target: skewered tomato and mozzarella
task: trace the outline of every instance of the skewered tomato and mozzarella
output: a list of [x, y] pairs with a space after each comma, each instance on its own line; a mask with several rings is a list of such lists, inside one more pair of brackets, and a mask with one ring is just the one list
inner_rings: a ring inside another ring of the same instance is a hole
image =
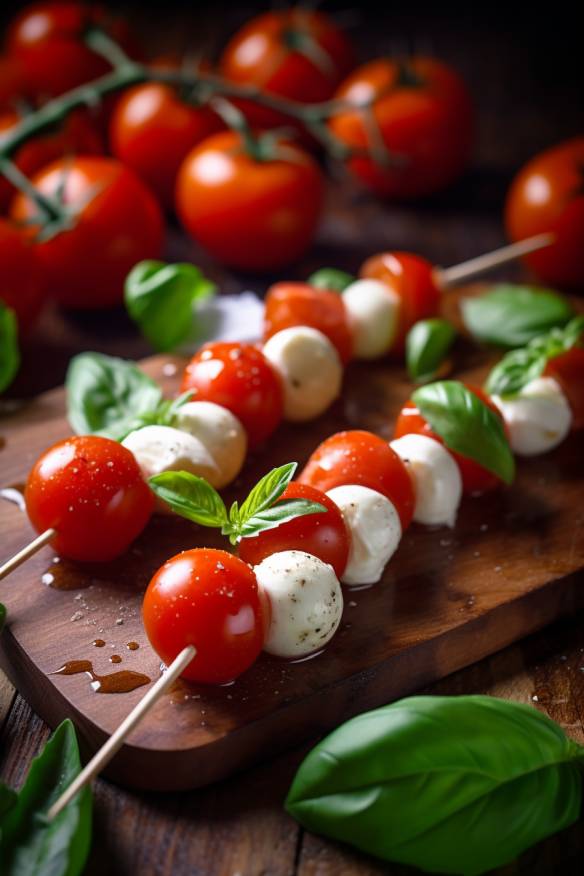
[[500, 411], [507, 426], [511, 448], [517, 454], [523, 456], [531, 456], [545, 453], [559, 445], [569, 433], [572, 422], [572, 413], [567, 400], [558, 382], [551, 377], [538, 377], [526, 384], [515, 397], [508, 398], [492, 395], [492, 400]]
[[459, 468], [448, 450], [440, 443], [432, 437], [420, 434], [406, 434], [390, 443], [391, 448], [397, 453], [406, 465], [414, 483], [415, 503], [413, 520], [424, 525], [453, 527], [462, 495], [462, 480]]
[[360, 359], [374, 359], [387, 354], [392, 347], [398, 331], [399, 299], [397, 295], [387, 284], [375, 279], [361, 279], [351, 284], [343, 291], [342, 296], [353, 330], [354, 355]]
[[210, 452], [217, 468], [217, 473], [210, 482], [219, 490], [234, 480], [242, 468], [247, 450], [247, 435], [240, 421], [226, 407], [207, 401], [192, 401], [180, 406], [174, 420], [175, 427], [188, 433], [199, 440]]

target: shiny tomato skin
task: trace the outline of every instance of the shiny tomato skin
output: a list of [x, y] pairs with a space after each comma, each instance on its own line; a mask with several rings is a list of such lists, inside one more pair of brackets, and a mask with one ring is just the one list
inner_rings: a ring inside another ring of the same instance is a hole
[[44, 288], [33, 245], [26, 235], [7, 220], [0, 218], [0, 263], [2, 272], [0, 286], [0, 300], [15, 311], [18, 323], [19, 334], [28, 332], [35, 322], [44, 302]]
[[[59, 233], [49, 240], [36, 244], [36, 254], [51, 296], [62, 306], [80, 309], [98, 309], [119, 305], [123, 300], [124, 281], [129, 271], [139, 260], [159, 258], [163, 241], [163, 217], [158, 203], [142, 181], [130, 170], [114, 159], [101, 157], [84, 157], [73, 160], [63, 159], [44, 167], [33, 179], [33, 183], [45, 194], [53, 196], [64, 181], [64, 202], [79, 209], [74, 227]], [[26, 196], [18, 193], [11, 206], [11, 215], [17, 221], [31, 220], [36, 214], [35, 207]]]
[[17, 58], [7, 55], [0, 55], [0, 112], [9, 111], [14, 111], [19, 102], [24, 98], [28, 97], [22, 66]]
[[193, 357], [185, 368], [180, 392], [193, 391], [192, 400], [209, 401], [221, 405], [229, 410], [239, 419], [246, 430], [251, 448], [257, 446], [267, 439], [281, 422], [283, 414], [283, 392], [279, 378], [262, 352], [250, 343], [213, 342], [204, 345]]
[[408, 527], [412, 519], [415, 501], [412, 483], [406, 467], [400, 458], [383, 439], [367, 431], [355, 430], [337, 433], [322, 442], [309, 459], [299, 478], [300, 483], [311, 485], [324, 492], [341, 485], [361, 485], [382, 493], [393, 503], [399, 515], [404, 530]]
[[144, 480], [133, 454], [117, 442], [97, 436], [77, 436], [58, 442], [43, 453], [35, 463], [26, 481], [25, 496], [27, 512], [33, 526], [40, 534], [49, 528], [57, 529], [57, 534], [51, 543], [59, 554], [70, 559], [90, 562], [109, 561], [122, 554], [145, 527], [154, 507], [154, 495]]
[[580, 136], [557, 145], [537, 155], [521, 169], [511, 184], [505, 204], [505, 223], [510, 240], [516, 241], [546, 232], [553, 232], [556, 236], [554, 243], [525, 256], [525, 262], [543, 282], [580, 291], [584, 288], [584, 136]]
[[285, 490], [280, 501], [291, 499], [302, 499], [318, 503], [328, 509], [323, 513], [307, 515], [296, 518], [273, 529], [262, 532], [255, 536], [242, 539], [238, 549], [239, 555], [242, 560], [252, 566], [258, 565], [264, 559], [274, 553], [293, 550], [300, 550], [317, 557], [334, 568], [336, 575], [340, 579], [346, 567], [350, 546], [350, 537], [342, 515], [336, 504], [323, 492], [307, 484], [293, 482]]
[[[468, 495], [476, 495], [491, 491], [501, 485], [501, 480], [495, 475], [473, 460], [449, 449], [460, 470], [463, 486], [463, 494]], [[396, 423], [394, 437], [398, 438], [408, 434], [419, 434], [431, 437], [446, 446], [442, 438], [433, 431], [428, 423], [418, 410], [414, 402], [408, 400], [401, 410]], [[484, 402], [503, 421], [501, 413], [485, 393], [478, 387], [469, 384], [468, 388]]]
[[411, 253], [397, 251], [380, 253], [369, 258], [363, 265], [360, 271], [360, 277], [376, 279], [386, 283], [400, 298], [400, 326], [392, 351], [400, 353], [404, 350], [405, 338], [411, 327], [420, 320], [436, 316], [440, 310], [440, 291], [433, 278], [433, 267], [429, 261]]
[[113, 154], [137, 173], [148, 185], [169, 210], [173, 206], [176, 177], [181, 163], [194, 146], [220, 129], [222, 125], [217, 115], [207, 108], [196, 108], [181, 101], [173, 88], [161, 83], [152, 82], [136, 86], [124, 93], [117, 103], [110, 122], [110, 143]]
[[572, 423], [572, 430], [584, 429], [584, 347], [575, 347], [562, 354], [549, 360], [545, 369], [544, 374], [555, 379], [560, 385], [567, 399], [571, 409], [573, 418]]
[[187, 680], [207, 684], [219, 684], [231, 682], [249, 668], [257, 658], [263, 646], [269, 613], [259, 594], [255, 573], [243, 561], [225, 551], [205, 548], [184, 551], [169, 559], [156, 573], [148, 585], [143, 601], [143, 621], [148, 638], [153, 648], [168, 666], [187, 645], [194, 645], [198, 653], [181, 675]]
[[233, 131], [224, 131], [206, 139], [191, 151], [182, 164], [177, 178], [176, 208], [185, 230], [220, 262], [237, 269], [262, 272], [280, 268], [298, 259], [312, 242], [321, 211], [324, 190], [321, 171], [315, 161], [302, 149], [289, 143], [280, 145], [280, 158], [256, 160], [246, 153], [239, 135]]
[[[17, 150], [13, 160], [22, 172], [29, 178], [46, 165], [65, 156], [69, 157], [78, 154], [86, 156], [104, 154], [103, 141], [94, 124], [87, 114], [76, 110], [56, 130], [44, 133], [30, 140]], [[4, 112], [0, 117], [0, 145], [3, 137], [21, 118], [16, 111]], [[5, 210], [16, 190], [5, 178], [0, 176], [0, 209]]]
[[8, 31], [7, 46], [9, 53], [21, 63], [28, 88], [33, 94], [44, 97], [53, 97], [100, 76], [111, 70], [110, 65], [83, 42], [83, 34], [87, 27], [98, 26], [105, 30], [131, 54], [136, 54], [126, 23], [119, 19], [112, 21], [110, 15], [102, 5], [58, 0], [56, 2], [39, 2], [26, 6], [14, 19]]
[[300, 326], [308, 326], [322, 332], [336, 348], [344, 365], [353, 357], [353, 341], [347, 314], [342, 297], [335, 292], [315, 288], [306, 283], [298, 282], [279, 282], [270, 287], [265, 299], [264, 326], [264, 341], [285, 328]]
[[[296, 7], [270, 11], [253, 18], [238, 31], [227, 45], [220, 59], [220, 71], [225, 78], [238, 84], [254, 86], [265, 92], [303, 103], [326, 101], [331, 98], [336, 88], [355, 63], [352, 46], [345, 35], [328, 16], [320, 12]], [[287, 117], [274, 110], [246, 101], [240, 103], [250, 123], [260, 127], [273, 127], [290, 121]], [[311, 40], [321, 60], [316, 62], [293, 46], [294, 42], [301, 42], [303, 38]]]
[[376, 193], [384, 197], [403, 200], [419, 198], [444, 189], [461, 174], [470, 156], [473, 138], [473, 114], [472, 103], [464, 82], [454, 70], [438, 60], [426, 57], [413, 56], [402, 63], [384, 57], [371, 61], [353, 71], [336, 92], [335, 98], [354, 104], [357, 108], [339, 112], [330, 118], [330, 126], [333, 133], [349, 147], [363, 149], [370, 146], [367, 124], [358, 104], [373, 98], [373, 114], [383, 142], [391, 154], [403, 157], [403, 163], [385, 167], [368, 157], [356, 156], [348, 159], [348, 165], [355, 175]]

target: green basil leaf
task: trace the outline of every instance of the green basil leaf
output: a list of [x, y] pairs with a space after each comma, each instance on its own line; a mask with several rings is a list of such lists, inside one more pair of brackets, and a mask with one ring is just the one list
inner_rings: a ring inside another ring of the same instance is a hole
[[553, 291], [548, 289], [508, 284], [499, 284], [491, 292], [476, 298], [463, 299], [461, 303], [462, 316], [467, 329], [479, 340], [499, 346], [512, 348], [523, 346], [536, 336], [556, 326], [563, 326], [573, 315], [573, 310], [566, 299]]
[[17, 800], [17, 793], [0, 781], [0, 842], [1, 844], [2, 830], [2, 823], [3, 819], [7, 814], [16, 804]]
[[12, 382], [18, 371], [20, 364], [20, 356], [18, 342], [18, 326], [15, 312], [0, 300], [0, 392], [4, 391]]
[[203, 526], [212, 527], [221, 527], [228, 523], [228, 518], [225, 504], [215, 489], [204, 479], [184, 471], [167, 471], [149, 478], [149, 484], [156, 495], [170, 506], [177, 514]]
[[24, 785], [18, 795], [16, 804], [3, 819], [0, 847], [1, 876], [37, 876], [43, 874], [54, 876], [77, 876], [82, 872], [88, 854], [91, 838], [91, 792], [89, 786], [85, 787], [51, 823], [41, 818], [80, 772], [81, 764], [75, 731], [72, 722], [66, 719], [56, 730], [39, 756], [33, 760]]
[[492, 370], [486, 382], [486, 389], [489, 394], [509, 397], [517, 394], [528, 383], [542, 374], [550, 360], [579, 344], [584, 334], [584, 314], [571, 320], [563, 329], [555, 328], [549, 332], [534, 339], [525, 347], [507, 353]]
[[70, 363], [66, 379], [68, 414], [69, 423], [76, 434], [97, 434], [121, 441], [132, 429], [144, 424], [143, 418], [157, 409], [162, 397], [161, 389], [131, 362], [99, 353], [86, 352], [75, 356]]
[[457, 381], [441, 381], [422, 387], [414, 392], [412, 396], [413, 401], [434, 432], [440, 436], [448, 448], [475, 461], [509, 485], [513, 481], [515, 470], [514, 459], [506, 437], [501, 419], [477, 396], [463, 384]]
[[270, 507], [250, 517], [243, 523], [234, 539], [233, 543], [240, 537], [249, 537], [254, 536], [265, 530], [276, 528], [282, 524], [298, 517], [326, 512], [326, 507], [316, 502], [300, 499], [280, 500]]
[[421, 383], [434, 379], [456, 337], [456, 331], [450, 322], [439, 318], [432, 318], [416, 322], [408, 333], [406, 339], [406, 363], [409, 375], [414, 382]]
[[340, 293], [351, 284], [356, 281], [356, 277], [344, 271], [333, 268], [322, 268], [311, 274], [306, 283], [316, 288]]
[[432, 697], [420, 695], [361, 715], [342, 725], [312, 750], [299, 768], [286, 801], [286, 810], [308, 829], [347, 842], [382, 859], [415, 866], [425, 871], [473, 876], [507, 864], [533, 844], [576, 821], [580, 812], [582, 747], [567, 738], [561, 728], [534, 708], [485, 696]]
[[195, 302], [214, 294], [215, 287], [196, 266], [188, 263], [169, 264], [159, 261], [147, 260], [138, 263], [129, 273], [125, 282], [125, 302], [129, 315], [139, 326], [142, 332], [155, 349], [162, 352], [172, 351], [188, 338], [193, 328], [193, 307]]
[[297, 467], [297, 463], [293, 462], [276, 468], [272, 470], [259, 481], [251, 491], [239, 509], [239, 520], [242, 525], [250, 518], [269, 508], [282, 494], [292, 479]]

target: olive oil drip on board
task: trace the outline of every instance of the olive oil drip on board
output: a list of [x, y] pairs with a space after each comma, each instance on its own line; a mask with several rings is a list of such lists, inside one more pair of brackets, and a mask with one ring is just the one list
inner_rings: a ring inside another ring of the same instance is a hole
[[72, 660], [66, 662], [52, 674], [69, 675], [84, 673], [88, 675], [91, 680], [91, 688], [97, 693], [126, 693], [151, 682], [151, 678], [145, 674], [129, 670], [122, 670], [103, 675], [96, 673], [90, 660]]

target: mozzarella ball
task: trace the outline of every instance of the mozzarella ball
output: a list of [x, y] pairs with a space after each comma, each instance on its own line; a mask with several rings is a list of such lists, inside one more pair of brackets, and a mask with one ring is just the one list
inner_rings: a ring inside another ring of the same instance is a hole
[[350, 284], [342, 293], [343, 298], [353, 332], [355, 357], [363, 359], [372, 359], [382, 356], [390, 351], [397, 334], [400, 304], [398, 295], [385, 283], [372, 279], [362, 279]]
[[504, 398], [494, 395], [492, 399], [499, 409], [509, 430], [511, 448], [517, 455], [532, 456], [545, 453], [560, 444], [569, 433], [572, 422], [572, 413], [568, 402], [556, 380], [550, 377], [539, 377], [526, 384], [517, 395], [511, 398]]
[[273, 335], [264, 345], [263, 352], [281, 378], [284, 395], [284, 417], [291, 421], [306, 421], [317, 417], [325, 411], [340, 393], [343, 374], [342, 365], [337, 350], [323, 333], [313, 328], [305, 326], [285, 328]]
[[416, 434], [409, 434], [390, 442], [390, 446], [400, 457], [407, 467], [413, 482], [416, 501], [413, 518], [416, 522], [427, 525], [454, 527], [462, 493], [462, 480], [458, 466], [452, 456], [445, 447], [433, 438]]
[[392, 502], [377, 491], [360, 485], [343, 485], [330, 490], [326, 493], [337, 505], [341, 511], [350, 536], [350, 549], [347, 565], [342, 578], [343, 583], [351, 585], [361, 585], [378, 583], [382, 575], [386, 564], [397, 548], [402, 534], [402, 529], [399, 515]]
[[206, 448], [216, 464], [217, 472], [209, 476], [208, 480], [215, 488], [220, 489], [233, 481], [240, 471], [244, 463], [247, 449], [247, 435], [240, 421], [231, 412], [221, 405], [205, 401], [191, 401], [180, 407], [174, 420], [174, 426], [198, 439]]
[[333, 636], [339, 625], [343, 609], [343, 598], [339, 582], [332, 567], [308, 553], [293, 550], [272, 554], [254, 568], [260, 590], [267, 596], [271, 610], [271, 618], [264, 649], [273, 655], [286, 658], [301, 658], [321, 649]]
[[[209, 480], [217, 477], [218, 469], [210, 453], [199, 439], [173, 427], [157, 425], [151, 425], [132, 432], [121, 443], [132, 452], [145, 478], [167, 471], [186, 471]], [[167, 514], [170, 510], [166, 504], [158, 500], [157, 509]]]

